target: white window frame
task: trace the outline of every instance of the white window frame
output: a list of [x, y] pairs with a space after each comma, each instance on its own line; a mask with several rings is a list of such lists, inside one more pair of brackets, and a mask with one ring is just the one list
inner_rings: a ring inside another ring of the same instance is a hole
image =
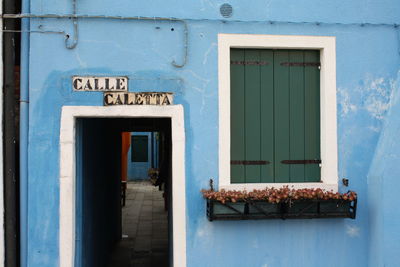
[[[306, 36], [284, 35], [228, 34], [218, 34], [218, 67], [219, 89], [219, 189], [242, 190], [262, 189], [266, 187], [272, 187], [279, 188], [285, 186], [292, 188], [320, 188], [328, 190], [338, 191], [337, 143], [337, 122], [336, 99], [336, 38], [331, 36]], [[320, 107], [321, 161], [321, 182], [287, 183], [231, 183], [230, 170], [230, 76], [230, 48], [278, 49], [288, 49], [319, 50], [321, 66], [320, 75]]]

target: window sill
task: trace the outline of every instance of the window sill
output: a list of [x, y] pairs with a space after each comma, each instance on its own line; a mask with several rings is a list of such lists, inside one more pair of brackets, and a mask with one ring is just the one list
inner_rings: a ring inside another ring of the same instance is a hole
[[265, 189], [266, 187], [271, 188], [281, 188], [287, 186], [291, 189], [300, 189], [307, 188], [305, 189], [315, 188], [319, 188], [328, 191], [338, 192], [338, 185], [337, 183], [333, 184], [330, 184], [322, 182], [317, 183], [313, 182], [307, 183], [301, 182], [303, 183], [245, 183], [225, 184], [227, 185], [221, 184], [219, 186], [219, 190], [223, 189], [226, 190], [242, 190], [251, 191], [255, 189], [262, 190], [260, 189]]

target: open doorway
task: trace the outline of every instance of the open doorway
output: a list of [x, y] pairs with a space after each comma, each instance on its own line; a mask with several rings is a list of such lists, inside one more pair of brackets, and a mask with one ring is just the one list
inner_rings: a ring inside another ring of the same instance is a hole
[[[75, 266], [111, 266], [115, 267], [146, 266], [152, 266], [167, 267], [172, 266], [173, 244], [172, 209], [172, 159], [171, 118], [81, 118], [76, 120], [76, 219]], [[134, 176], [128, 175], [131, 165], [136, 168]], [[148, 166], [146, 172], [142, 171], [144, 165]]]
[[[87, 106], [64, 106], [62, 109], [60, 131], [60, 148], [59, 205], [59, 261], [60, 267], [76, 267], [75, 260], [81, 252], [76, 246], [76, 240], [80, 238], [78, 231], [77, 218], [77, 174], [79, 167], [76, 165], [79, 154], [77, 150], [79, 139], [79, 132], [77, 128], [77, 121], [81, 118], [113, 118], [117, 119], [126, 118], [170, 118], [171, 122], [172, 158], [172, 183], [171, 190], [173, 197], [171, 198], [172, 204], [171, 209], [173, 225], [172, 232], [172, 238], [168, 241], [172, 242], [172, 257], [173, 267], [186, 267], [186, 212], [185, 147], [184, 112], [182, 105], [173, 105], [169, 106], [117, 106], [109, 107]], [[97, 164], [105, 164], [110, 156], [102, 160]], [[121, 238], [122, 232], [121, 235], [116, 235], [117, 238]]]

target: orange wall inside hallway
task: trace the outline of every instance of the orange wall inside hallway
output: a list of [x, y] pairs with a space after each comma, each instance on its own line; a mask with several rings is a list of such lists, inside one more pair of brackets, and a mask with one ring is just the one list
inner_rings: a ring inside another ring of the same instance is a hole
[[131, 143], [131, 133], [129, 132], [122, 132], [121, 136], [122, 138], [122, 147], [121, 152], [122, 150], [121, 159], [121, 180], [126, 182], [127, 181], [128, 157], [128, 153]]

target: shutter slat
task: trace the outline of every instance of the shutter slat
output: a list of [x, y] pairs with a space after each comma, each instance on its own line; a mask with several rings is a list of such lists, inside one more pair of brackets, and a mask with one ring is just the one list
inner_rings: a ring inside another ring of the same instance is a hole
[[289, 152], [290, 138], [289, 133], [289, 116], [290, 112], [289, 101], [289, 68], [280, 64], [284, 62], [288, 62], [289, 58], [289, 52], [284, 50], [274, 51], [274, 125], [275, 147], [275, 156], [274, 160], [275, 172], [275, 182], [289, 182], [289, 166], [281, 163], [282, 160], [286, 160], [290, 157]]
[[[305, 159], [321, 159], [320, 156], [320, 72], [318, 67], [307, 67], [306, 65], [305, 70], [305, 145]], [[316, 164], [305, 165], [305, 182], [316, 182], [320, 181], [320, 167]], [[319, 51], [305, 51], [305, 62], [319, 62]]]
[[[304, 125], [305, 120], [304, 115], [304, 66], [302, 66], [304, 59], [303, 51], [290, 51], [289, 62], [295, 62], [301, 66], [294, 65], [290, 65], [289, 69], [290, 75], [290, 114], [290, 160], [301, 160], [305, 158], [304, 155], [305, 138]], [[290, 182], [304, 182], [304, 173], [305, 169], [304, 165], [290, 165]]]
[[[261, 118], [260, 111], [261, 113], [260, 98], [260, 65], [248, 64], [245, 67], [245, 153], [247, 161], [260, 160], [261, 154], [261, 135], [260, 126]], [[245, 165], [245, 181], [248, 183], [260, 183], [261, 168], [259, 165]], [[245, 50], [245, 62], [254, 62], [260, 60], [259, 50]]]
[[273, 50], [261, 50], [260, 53], [260, 62], [269, 62], [269, 65], [263, 65], [260, 67], [261, 81], [261, 96], [260, 98], [261, 104], [261, 159], [270, 162], [270, 164], [261, 166], [261, 183], [270, 183], [274, 182], [274, 133], [273, 129], [274, 119], [274, 98], [273, 85], [274, 76], [273, 69], [274, 67], [272, 63], [273, 61]]
[[[231, 160], [245, 160], [245, 151], [244, 116], [245, 112], [244, 107], [244, 64], [231, 64], [231, 107], [230, 111], [231, 117], [231, 140], [230, 144], [231, 150]], [[245, 183], [245, 165], [231, 165], [231, 183]], [[244, 49], [231, 49], [231, 61], [244, 61]]]

